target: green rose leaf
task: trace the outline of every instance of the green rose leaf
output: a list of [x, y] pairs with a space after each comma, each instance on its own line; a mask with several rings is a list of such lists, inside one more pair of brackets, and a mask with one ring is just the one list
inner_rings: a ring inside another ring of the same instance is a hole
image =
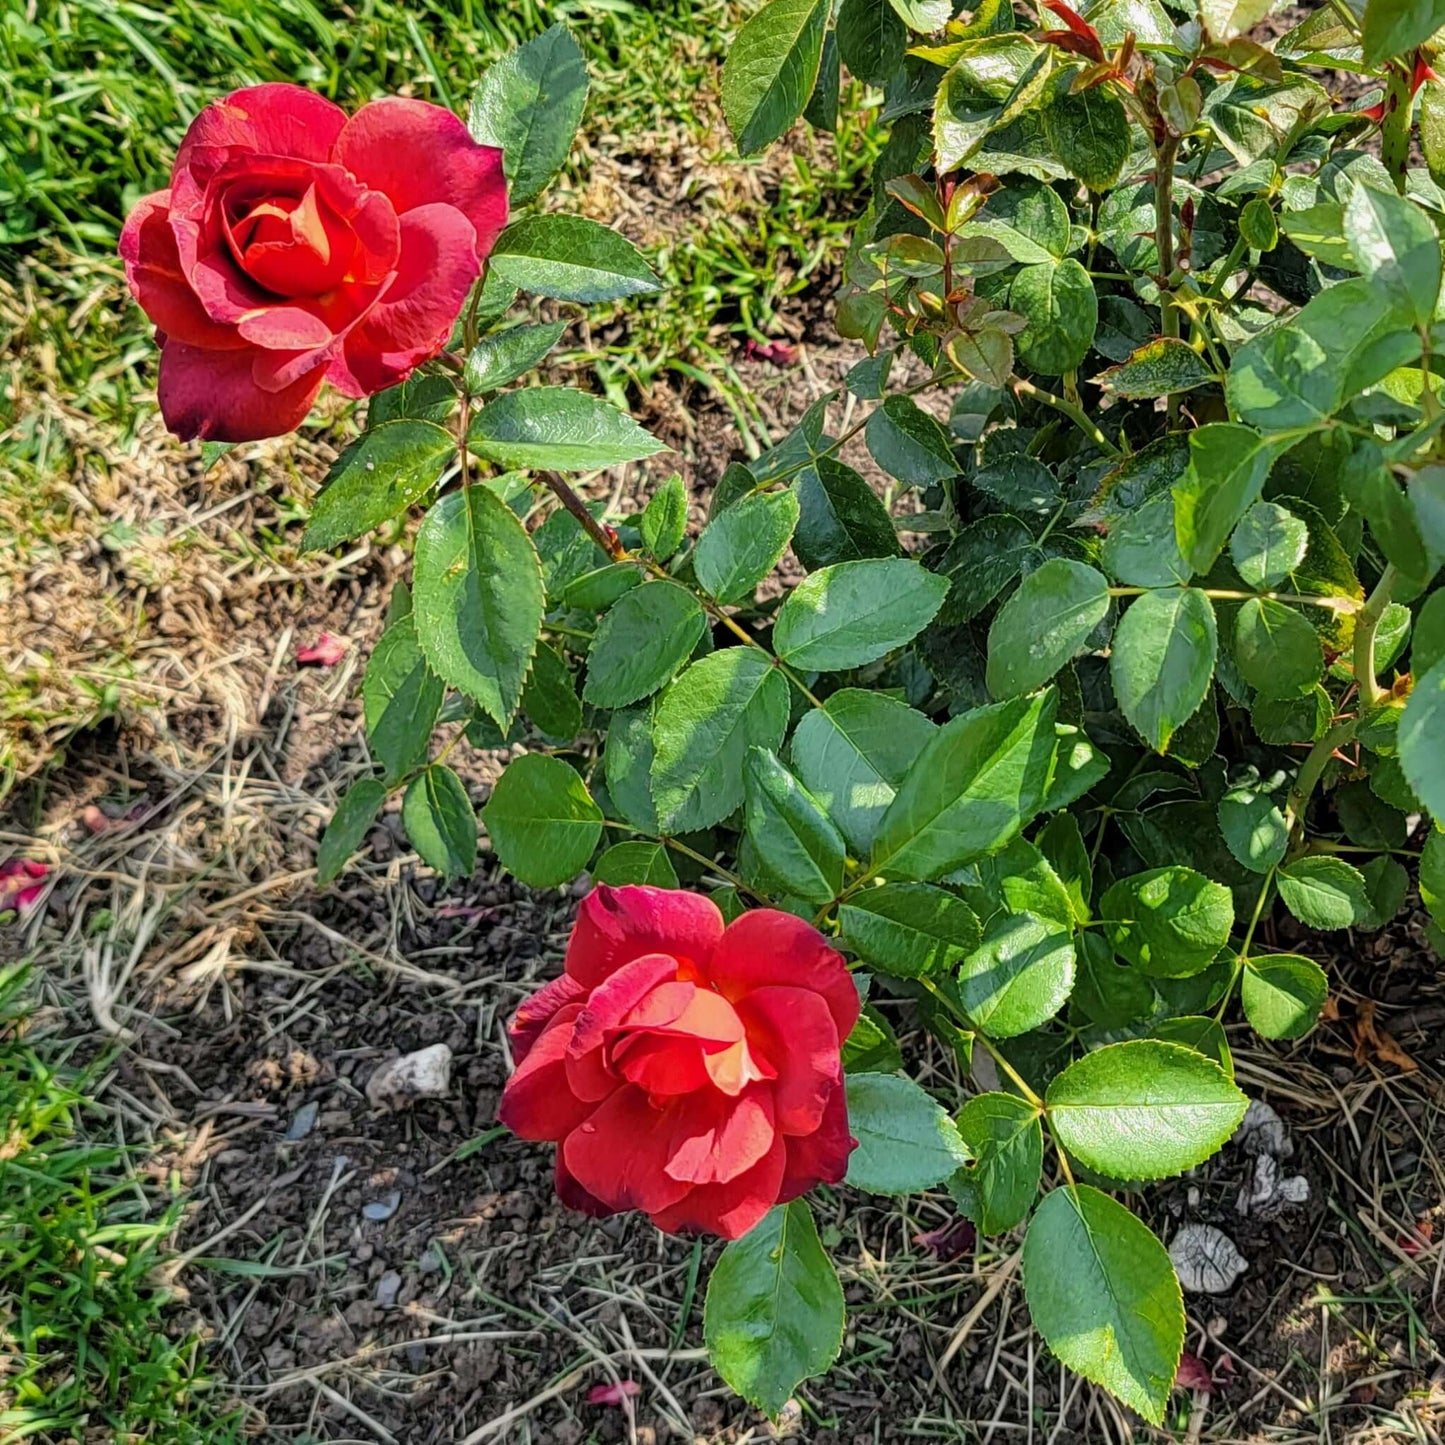
[[777, 1415], [802, 1380], [826, 1371], [840, 1351], [846, 1312], [843, 1292], [835, 1270], [820, 1241], [808, 1204], [802, 1199], [774, 1207], [752, 1231], [727, 1245], [709, 1279], [704, 1312], [704, 1336], [710, 1362], [731, 1389], [767, 1414]]
[[584, 699], [595, 707], [623, 708], [653, 693], [667, 683], [690, 656], [706, 631], [706, 616], [694, 594], [669, 580], [648, 581], [624, 593], [601, 618], [588, 653]]
[[917, 755], [937, 729], [930, 719], [899, 701], [876, 692], [859, 689], [842, 689], [826, 699], [822, 707], [807, 712], [798, 724], [791, 743], [791, 762], [804, 784], [835, 821], [858, 856], [867, 856], [879, 823]]
[[1402, 55], [1429, 40], [1445, 23], [1445, 4], [1440, 0], [1367, 0], [1364, 10], [1363, 29], [1363, 57], [1366, 67], [1374, 67], [1391, 58]]
[[653, 732], [655, 700], [637, 707], [616, 710], [611, 716], [603, 754], [603, 764], [608, 791], [615, 807], [623, 819], [641, 831], [656, 834], [660, 829], [651, 789], [651, 772], [654, 760]]
[[981, 1094], [967, 1101], [957, 1118], [961, 1138], [974, 1155], [974, 1163], [965, 1166], [949, 1180], [949, 1188], [962, 1212], [976, 1224], [981, 1234], [992, 1235], [1006, 1232], [1022, 1222], [1037, 1196], [1042, 1169], [1043, 1138], [1039, 1112], [1034, 1106], [1012, 1094], [997, 1092]]
[[1042, 694], [978, 708], [954, 718], [930, 737], [903, 779], [877, 830], [870, 859], [875, 869], [886, 877], [930, 881], [1004, 847], [1037, 814], [1047, 793], [1055, 757], [1057, 696], [1051, 689]]
[[1229, 423], [1211, 423], [1195, 429], [1189, 436], [1190, 466], [1173, 488], [1177, 539], [1180, 552], [1197, 574], [1208, 574], [1237, 523], [1258, 499], [1275, 458], [1277, 447], [1250, 428]]
[[857, 472], [830, 457], [819, 457], [812, 466], [804, 468], [793, 484], [799, 503], [799, 518], [793, 536], [793, 549], [799, 561], [810, 571], [835, 563], [897, 555], [900, 546], [889, 513], [868, 482]]
[[1440, 290], [1442, 261], [1439, 236], [1421, 206], [1395, 193], [1360, 184], [1353, 188], [1344, 211], [1344, 232], [1354, 259], [1363, 275], [1375, 282], [1416, 326], [1428, 326], [1434, 315]]
[[1022, 521], [1010, 514], [986, 514], [955, 535], [938, 567], [939, 573], [949, 579], [950, 591], [940, 612], [940, 620], [950, 626], [966, 622], [984, 610], [1008, 583], [1020, 574], [1025, 562], [1035, 552], [1034, 536]]
[[962, 960], [980, 945], [979, 921], [968, 905], [946, 890], [925, 884], [892, 883], [862, 891], [840, 907], [839, 921], [845, 943], [874, 969], [894, 977], [909, 978], [952, 974]]
[[1113, 884], [1100, 899], [1100, 913], [1113, 948], [1131, 963], [1154, 976], [1169, 978], [1185, 977], [1203, 971], [1228, 941], [1234, 922], [1233, 898], [1228, 888], [1187, 867], [1174, 865], [1138, 873]]
[[1041, 93], [1047, 73], [1047, 51], [1016, 32], [969, 37], [937, 89], [932, 120], [936, 167], [940, 174], [960, 168], [995, 130], [1029, 109]]
[[1159, 1007], [1158, 995], [1150, 979], [1132, 967], [1120, 965], [1115, 959], [1113, 950], [1101, 933], [1091, 931], [1080, 933], [1077, 941], [1078, 965], [1076, 982], [1071, 997], [1071, 1003], [1090, 1019], [1106, 1028], [1115, 1029], [1151, 1017]]
[[1041, 111], [1044, 132], [1053, 155], [1068, 172], [1094, 191], [1105, 191], [1117, 181], [1131, 151], [1131, 138], [1128, 116], [1122, 103], [1103, 86], [1074, 93], [1060, 90]]
[[985, 209], [958, 232], [963, 236], [979, 235], [998, 240], [1013, 261], [1023, 264], [1040, 264], [1064, 259], [1071, 243], [1071, 223], [1067, 206], [1053, 188], [1033, 180], [1019, 179], [989, 197]]
[[612, 846], [600, 856], [591, 871], [595, 882], [611, 886], [638, 885], [676, 889], [680, 883], [664, 844], [645, 841], [627, 841]]
[[1312, 960], [1297, 955], [1277, 954], [1248, 959], [1241, 985], [1241, 997], [1246, 1016], [1257, 1033], [1269, 1039], [1298, 1039], [1313, 1028], [1328, 996], [1328, 980], [1323, 970]]
[[403, 802], [402, 819], [409, 841], [426, 864], [447, 878], [465, 878], [474, 871], [477, 847], [477, 825], [469, 797], [460, 779], [449, 767], [434, 763], [417, 776], [408, 787]]
[[[368, 403], [366, 417], [367, 429], [374, 429], [387, 422], [403, 419], [414, 419], [444, 423], [456, 409], [458, 398], [457, 388], [451, 376], [419, 369], [403, 382], [373, 395]], [[203, 443], [203, 459], [207, 455], [206, 448], [217, 446], [229, 451], [231, 444]]]
[[1031, 913], [1072, 931], [1076, 922], [1075, 905], [1069, 890], [1038, 846], [1020, 837], [1011, 841], [1008, 846], [961, 871], [954, 880], [964, 896], [982, 916], [993, 915], [999, 907], [1013, 914]]
[[665, 561], [679, 549], [686, 535], [688, 504], [687, 492], [680, 475], [675, 473], [652, 495], [638, 523], [644, 546], [658, 561]]
[[586, 304], [654, 294], [663, 287], [642, 254], [630, 241], [611, 229], [577, 215], [547, 214], [528, 217], [514, 223], [501, 234], [488, 262], [497, 275], [530, 294]]
[[772, 642], [777, 655], [792, 666], [808, 671], [840, 671], [862, 666], [909, 642], [935, 617], [948, 591], [949, 581], [904, 558], [878, 558], [835, 564], [812, 573], [792, 590], [777, 613]]
[[1269, 200], [1263, 196], [1255, 196], [1241, 209], [1239, 220], [1240, 235], [1251, 248], [1264, 252], [1273, 251], [1278, 244], [1279, 228], [1277, 218]]
[[743, 766], [750, 746], [777, 749], [782, 742], [789, 716], [789, 685], [765, 654], [751, 648], [735, 647], [715, 652], [691, 664], [665, 692], [655, 713], [652, 793], [662, 828], [674, 833], [706, 828], [722, 820], [743, 802]]
[[953, 0], [891, 0], [894, 9], [903, 21], [913, 30], [922, 34], [928, 34], [942, 28], [952, 18], [954, 10]]
[[1062, 1364], [1107, 1389], [1154, 1424], [1162, 1424], [1182, 1352], [1186, 1325], [1181, 1292], [1169, 1255], [1155, 1235], [1123, 1205], [1091, 1186], [1073, 1186], [1049, 1192], [1032, 1217], [1023, 1247], [1023, 1283], [1031, 1318]]
[[559, 758], [533, 752], [514, 759], [501, 774], [481, 815], [496, 856], [521, 881], [533, 887], [552, 887], [572, 880], [586, 865], [602, 833], [603, 815], [578, 773]]
[[[1286, 323], [1258, 336], [1235, 350], [1225, 386], [1231, 412], [1246, 424], [1269, 431], [1320, 426], [1348, 400], [1401, 366], [1413, 363], [1420, 355], [1420, 339], [1401, 304], [1365, 277], [1346, 280], [1318, 294]], [[1191, 444], [1204, 433], [1229, 424], [1219, 422], [1192, 434]], [[1239, 466], [1246, 461], [1241, 449]]]
[[418, 643], [414, 617], [408, 614], [388, 627], [374, 650], [365, 670], [362, 692], [366, 729], [371, 749], [384, 768], [388, 780], [398, 779], [425, 756], [444, 697], [444, 683], [429, 667]]
[[428, 496], [457, 455], [457, 439], [444, 428], [430, 421], [406, 419], [387, 422], [365, 432], [342, 453], [329, 471], [315, 502], [302, 540], [305, 550], [326, 550], [367, 533]]
[[431, 667], [443, 680], [478, 702], [484, 713], [505, 729], [515, 714], [545, 611], [539, 561], [530, 536], [510, 508], [489, 489], [477, 486], [442, 497], [429, 511], [417, 535], [414, 566], [414, 615], [418, 642]]
[[1094, 379], [1098, 385], [1118, 396], [1128, 398], [1153, 398], [1185, 392], [1217, 381], [1217, 375], [1188, 344], [1180, 340], [1160, 337], [1135, 350], [1124, 363], [1105, 370]]
[[1075, 1061], [1052, 1081], [1044, 1098], [1049, 1121], [1063, 1148], [1091, 1169], [1112, 1178], [1157, 1179], [1180, 1174], [1212, 1155], [1229, 1139], [1244, 1116], [1248, 1101], [1217, 1064], [1190, 1048], [1158, 1040], [1132, 1040], [1100, 1048]]
[[510, 202], [516, 206], [533, 199], [564, 164], [582, 115], [589, 87], [583, 53], [565, 26], [558, 24], [506, 54], [485, 71], [472, 94], [468, 127], [476, 142], [501, 148]]
[[884, 470], [899, 481], [912, 485], [925, 485], [947, 480], [958, 474], [959, 470], [948, 435], [940, 424], [907, 396], [892, 395], [868, 417], [864, 438], [873, 457]]
[[1056, 557], [1029, 574], [999, 610], [988, 633], [987, 685], [995, 697], [1004, 698], [1031, 692], [1044, 685], [1068, 662], [1085, 649], [1087, 641], [1107, 615], [1111, 604], [1107, 579], [1094, 568], [1076, 561]]
[[1075, 956], [1069, 928], [1054, 920], [1023, 912], [996, 914], [986, 925], [980, 946], [964, 961], [959, 976], [959, 992], [966, 1011], [982, 1033], [994, 1038], [1008, 1038], [1029, 1032], [1054, 1016], [1066, 1001], [1074, 982]]
[[868, 1193], [889, 1195], [905, 1194], [929, 1189], [951, 1176], [970, 1156], [952, 1119], [916, 1082], [896, 1074], [862, 1073], [849, 1076], [846, 1081], [849, 1128], [858, 1141], [858, 1148], [851, 1154], [845, 1183]]
[[742, 155], [751, 155], [766, 148], [785, 133], [801, 115], [813, 91], [818, 76], [831, 0], [770, 0], [743, 25], [725, 59], [722, 77], [722, 104], [727, 123]]
[[1174, 734], [1198, 709], [1208, 692], [1217, 652], [1216, 624], [1212, 604], [1203, 591], [1191, 588], [1169, 588], [1144, 593], [1128, 607], [1114, 633], [1109, 670], [1121, 712], [1156, 752], [1165, 752]]
[[380, 812], [387, 795], [386, 785], [374, 777], [362, 777], [350, 786], [338, 805], [321, 839], [317, 856], [317, 880], [319, 885], [326, 886], [337, 878], [348, 859], [361, 845]]
[[575, 677], [560, 653], [548, 644], [539, 644], [533, 657], [531, 669], [521, 697], [521, 709], [544, 736], [568, 743], [580, 732], [583, 719], [582, 706], [577, 694]]
[[1421, 677], [1417, 678], [1400, 720], [1397, 743], [1401, 764], [1410, 786], [1438, 822], [1445, 822], [1445, 769], [1440, 764], [1445, 755], [1445, 661], [1437, 662]]
[[869, 84], [883, 85], [901, 68], [908, 39], [907, 28], [888, 0], [841, 0], [837, 13], [836, 32], [839, 53], [843, 63], [854, 76]]
[[1121, 584], [1151, 588], [1187, 584], [1193, 575], [1191, 568], [1181, 555], [1177, 539], [1174, 498], [1168, 491], [1125, 513], [1111, 527], [1101, 548], [1101, 560], [1108, 574]]
[[1038, 373], [1055, 377], [1080, 367], [1092, 344], [1098, 321], [1098, 302], [1093, 283], [1081, 263], [1071, 257], [1061, 261], [1023, 267], [1012, 281], [1007, 294], [1007, 308], [1026, 317], [1028, 324], [1017, 340], [1019, 363]]
[[1226, 844], [1236, 860], [1253, 872], [1267, 874], [1282, 861], [1288, 842], [1288, 827], [1278, 806], [1266, 795], [1244, 788], [1237, 788], [1224, 795], [1218, 806], [1219, 821]]
[[799, 518], [799, 500], [791, 489], [774, 492], [751, 492], [712, 518], [699, 538], [693, 557], [697, 578], [702, 587], [721, 603], [733, 603], [751, 595], [759, 583], [772, 572], [788, 545]]
[[1242, 580], [1253, 589], [1268, 590], [1276, 587], [1287, 578], [1304, 559], [1308, 547], [1309, 535], [1307, 525], [1284, 507], [1271, 502], [1260, 502], [1252, 506], [1235, 529], [1230, 540], [1231, 559]]
[[544, 386], [503, 393], [487, 404], [471, 424], [468, 442], [478, 455], [509, 468], [584, 471], [608, 467], [651, 456], [669, 449], [626, 415], [597, 397], [566, 387]]
[[841, 890], [846, 848], [843, 837], [822, 808], [769, 749], [755, 746], [749, 750], [745, 766], [745, 831], [766, 871], [792, 895], [816, 905], [828, 904]]
[[1296, 607], [1268, 598], [1250, 598], [1239, 609], [1235, 624], [1234, 655], [1242, 678], [1264, 697], [1287, 698], [1301, 695], [1319, 682], [1324, 662], [1322, 646], [1317, 633]]
[[1366, 882], [1359, 871], [1341, 858], [1325, 855], [1309, 855], [1279, 870], [1276, 880], [1281, 898], [1290, 912], [1299, 920], [1312, 928], [1334, 930], [1351, 927], [1368, 917], [1371, 911], [1371, 902]]
[[568, 323], [565, 319], [537, 325], [518, 325], [501, 330], [482, 338], [467, 357], [462, 380], [469, 395], [476, 395], [494, 390], [532, 370], [553, 350]]
[[1249, 31], [1267, 15], [1272, 7], [1271, 0], [1202, 0], [1199, 14], [1213, 41], [1225, 41]]
[[1437, 924], [1445, 925], [1445, 834], [1437, 831], [1431, 833], [1423, 848], [1419, 868], [1419, 884], [1421, 899]]

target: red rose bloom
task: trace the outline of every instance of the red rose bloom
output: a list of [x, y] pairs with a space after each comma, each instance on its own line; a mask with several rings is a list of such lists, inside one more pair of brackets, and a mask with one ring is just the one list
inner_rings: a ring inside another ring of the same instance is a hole
[[813, 927], [791, 914], [766, 909], [745, 913], [725, 928], [716, 905], [699, 895], [647, 887], [598, 888], [583, 901], [567, 950], [564, 973], [520, 1006], [509, 1027], [517, 1068], [504, 1089], [499, 1118], [523, 1139], [558, 1142], [556, 1190], [567, 1205], [599, 1216], [639, 1208], [666, 1232], [703, 1231], [734, 1239], [751, 1229], [773, 1205], [793, 1199], [820, 1182], [840, 1182], [855, 1144], [848, 1131], [840, 1048], [860, 1013], [858, 993], [841, 957]]
[[168, 427], [180, 437], [239, 442], [283, 434], [300, 424], [325, 379], [351, 397], [365, 396], [395, 384], [440, 351], [508, 214], [501, 150], [476, 144], [452, 112], [413, 99], [387, 98], [365, 105], [350, 119], [338, 106], [298, 86], [263, 83], [207, 106], [190, 126], [176, 159], [169, 188], [141, 199], [127, 220], [118, 245], [131, 291], [156, 328], [161, 351], [158, 400]]

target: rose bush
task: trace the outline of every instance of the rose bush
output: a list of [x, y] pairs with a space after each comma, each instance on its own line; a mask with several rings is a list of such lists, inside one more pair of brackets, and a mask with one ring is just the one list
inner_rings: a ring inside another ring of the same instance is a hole
[[812, 926], [790, 914], [759, 908], [726, 925], [714, 902], [694, 894], [642, 886], [602, 887], [584, 899], [569, 943], [564, 973], [521, 1006], [509, 1028], [517, 1068], [505, 1089], [499, 1118], [520, 1137], [558, 1143], [557, 1189], [568, 1205], [599, 1216], [637, 1208], [669, 1232], [709, 1232], [733, 1239], [747, 1232], [776, 1204], [792, 1200], [820, 1182], [840, 1182], [855, 1142], [848, 1133], [840, 1049], [860, 1014], [858, 993], [842, 958]]
[[[717, 477], [697, 536], [680, 476], [659, 485], [641, 510], [607, 518], [563, 479], [651, 457], [664, 445], [588, 390], [523, 383], [583, 307], [658, 290], [647, 261], [611, 229], [527, 207], [565, 158], [587, 87], [578, 47], [556, 26], [483, 75], [469, 113], [473, 141], [502, 148], [514, 215], [463, 313], [459, 353], [377, 397], [316, 498], [304, 545], [332, 549], [424, 503], [410, 587], [399, 582], [361, 688], [373, 768], [352, 783], [319, 841], [318, 880], [334, 880], [392, 797], [421, 861], [452, 878], [474, 870], [479, 828], [453, 749], [515, 749], [482, 812], [489, 846], [514, 876], [539, 889], [593, 876], [562, 977], [519, 1010], [503, 1118], [523, 1136], [557, 1142], [562, 1197], [594, 1212], [640, 1207], [665, 1227], [734, 1235], [711, 1274], [703, 1321], [710, 1357], [727, 1383], [769, 1411], [839, 1354], [844, 1296], [802, 1191], [816, 1181], [889, 1196], [946, 1188], [986, 1251], [1016, 1251], [1031, 1317], [1058, 1358], [1157, 1424], [1164, 1419], [1185, 1339], [1185, 1305], [1165, 1245], [1117, 1195], [1123, 1184], [1184, 1175], [1230, 1140], [1249, 1102], [1234, 1080], [1233, 1038], [1296, 1041], [1316, 1026], [1332, 987], [1309, 931], [1383, 929], [1417, 885], [1432, 947], [1445, 946], [1445, 410], [1438, 388], [1445, 342], [1445, 89], [1432, 68], [1445, 0], [1322, 9], [1269, 48], [1245, 35], [1265, 6], [1207, 1], [1183, 24], [1153, 0], [1046, 5], [1064, 27], [1037, 31], [1004, 0], [960, 16], [947, 0], [765, 0], [739, 32], [722, 75], [723, 106], [742, 152], [760, 151], [797, 121], [836, 122], [842, 64], [884, 99], [888, 131], [844, 269], [837, 326], [869, 352], [783, 436], [766, 438]], [[940, 1100], [905, 1074], [898, 1023], [958, 1063], [963, 1096]], [[1338, 109], [1310, 68], [1372, 66], [1384, 92]], [[506, 320], [520, 293], [561, 303], [548, 320]], [[155, 274], [178, 278], [187, 249], [157, 240]], [[264, 246], [280, 220], [237, 203]], [[162, 211], [150, 207], [130, 232], [138, 258]], [[180, 282], [155, 293], [196, 322]], [[884, 487], [848, 465], [867, 447]], [[802, 579], [775, 586], [789, 547]], [[1415, 104], [1426, 167], [1411, 165]], [[854, 960], [849, 996], [835, 946]]]
[[166, 423], [177, 436], [235, 443], [284, 434], [303, 419], [325, 380], [350, 397], [363, 397], [399, 383], [442, 349], [509, 212], [500, 148], [476, 144], [455, 114], [412, 99], [386, 98], [365, 105], [351, 117], [331, 102], [295, 85], [265, 84], [237, 91], [207, 106], [190, 126], [176, 159], [168, 188], [141, 199], [127, 220], [119, 245], [132, 294], [156, 326], [161, 353], [159, 400]]

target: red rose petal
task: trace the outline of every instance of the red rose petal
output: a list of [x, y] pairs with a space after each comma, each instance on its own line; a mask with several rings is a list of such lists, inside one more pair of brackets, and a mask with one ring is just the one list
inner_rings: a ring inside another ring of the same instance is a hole
[[349, 648], [349, 640], [327, 632], [321, 632], [313, 643], [296, 649], [296, 659], [298, 663], [330, 667], [340, 662]]
[[441, 352], [481, 267], [474, 250], [472, 228], [464, 216], [450, 205], [434, 204], [414, 209], [400, 216], [401, 249], [395, 276], [345, 342], [346, 371], [370, 393], [402, 381], [422, 362]]
[[840, 1039], [846, 1039], [855, 1024], [861, 1007], [857, 989], [842, 958], [815, 928], [795, 915], [772, 909], [759, 909], [742, 914], [728, 926], [713, 953], [708, 974], [718, 991], [736, 1003], [753, 990], [775, 984], [808, 989], [821, 995], [827, 1003]]
[[839, 1036], [824, 997], [808, 989], [788, 987], [766, 987], [753, 990], [740, 1001], [738, 1009], [747, 1025], [751, 1044], [771, 1065], [775, 1075], [773, 1091], [779, 1129], [790, 1136], [810, 1133], [820, 1125], [826, 1106], [842, 1076]]
[[281, 83], [267, 83], [238, 90], [204, 108], [191, 124], [177, 154], [173, 175], [189, 169], [196, 149], [227, 148], [269, 156], [286, 157], [323, 162], [330, 158], [331, 152], [347, 122], [346, 112], [323, 97], [302, 87]]
[[236, 443], [282, 435], [295, 429], [304, 419], [321, 386], [323, 374], [319, 368], [278, 391], [266, 391], [257, 384], [253, 370], [255, 351], [205, 351], [168, 337], [162, 348], [158, 388], [161, 412], [169, 429], [182, 440], [201, 439]]
[[577, 1016], [581, 1013], [581, 1006], [575, 1004], [559, 1009], [504, 1087], [497, 1118], [522, 1139], [559, 1142], [590, 1115], [592, 1106], [577, 1099], [568, 1087], [565, 1057]]
[[557, 1011], [568, 1004], [580, 1002], [588, 991], [568, 975], [564, 974], [549, 982], [519, 1006], [508, 1024], [508, 1034], [512, 1047], [514, 1062], [520, 1064], [538, 1037]]
[[782, 1136], [776, 1136], [772, 1148], [754, 1167], [728, 1182], [695, 1187], [677, 1203], [652, 1213], [652, 1221], [658, 1228], [671, 1233], [713, 1233], [725, 1239], [739, 1238], [753, 1228], [780, 1199], [786, 1153]]
[[369, 187], [386, 192], [399, 215], [433, 203], [443, 203], [460, 211], [473, 228], [473, 251], [478, 259], [486, 258], [507, 220], [508, 204], [500, 149], [476, 144], [460, 119], [450, 111], [415, 99], [387, 97], [365, 105], [347, 122], [336, 143], [334, 159]]
[[586, 1402], [593, 1405], [622, 1406], [626, 1400], [639, 1395], [641, 1386], [629, 1379], [613, 1383], [595, 1385], [589, 1389]]
[[160, 191], [141, 199], [131, 211], [122, 230], [118, 247], [132, 295], [150, 320], [165, 334], [186, 344], [216, 349], [235, 349], [245, 344], [232, 327], [212, 320], [189, 285], [182, 270], [175, 235], [169, 222], [170, 191]]
[[568, 1171], [583, 1189], [613, 1210], [638, 1209], [651, 1214], [678, 1202], [691, 1187], [687, 1181], [675, 1179], [664, 1170], [675, 1124], [671, 1110], [658, 1111], [650, 1107], [645, 1092], [626, 1084], [601, 1103], [592, 1115], [569, 1133], [561, 1146]]
[[768, 1090], [755, 1085], [734, 1100], [714, 1091], [701, 1091], [677, 1102], [669, 1112], [673, 1115], [674, 1129], [665, 1169], [671, 1177], [695, 1184], [726, 1183], [755, 1166], [772, 1148], [776, 1136], [772, 1098]]
[[788, 1150], [784, 1178], [779, 1190], [778, 1202], [786, 1202], [803, 1194], [819, 1183], [840, 1183], [846, 1175], [849, 1156], [858, 1143], [849, 1133], [844, 1087], [836, 1086], [825, 1108], [822, 1122], [815, 1132], [802, 1136], [782, 1136]]
[[581, 903], [566, 953], [566, 972], [591, 988], [634, 959], [647, 954], [666, 954], [698, 971], [704, 969], [725, 926], [716, 905], [707, 897], [682, 891], [632, 885], [616, 888], [600, 885]]

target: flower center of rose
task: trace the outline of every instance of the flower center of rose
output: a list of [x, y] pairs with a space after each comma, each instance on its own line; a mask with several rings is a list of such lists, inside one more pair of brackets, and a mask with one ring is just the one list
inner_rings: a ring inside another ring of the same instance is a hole
[[228, 244], [238, 264], [254, 282], [273, 293], [288, 297], [319, 296], [343, 282], [356, 252], [357, 240], [344, 220], [329, 206], [314, 182], [297, 195], [250, 196], [244, 187], [235, 187], [226, 200], [225, 215]]
[[660, 1099], [710, 1088], [734, 1097], [754, 1082], [775, 1078], [776, 1070], [749, 1048], [745, 1027], [731, 1003], [705, 983], [695, 983], [688, 977], [659, 985], [624, 1018], [610, 1039], [609, 1060], [616, 1073]]

